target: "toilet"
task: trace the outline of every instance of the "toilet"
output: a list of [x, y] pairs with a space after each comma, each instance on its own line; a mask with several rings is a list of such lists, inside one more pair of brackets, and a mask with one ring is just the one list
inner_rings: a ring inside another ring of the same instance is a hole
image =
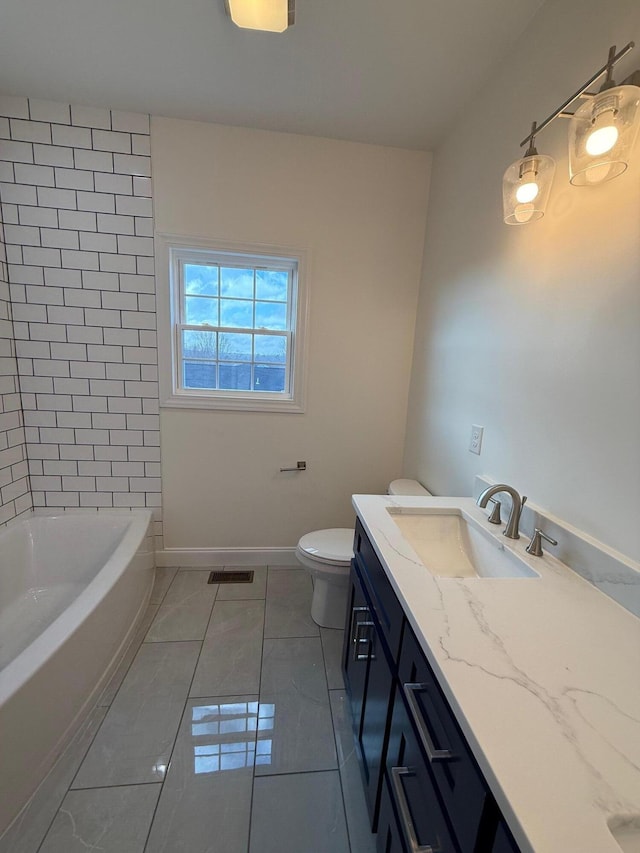
[[[311, 575], [314, 587], [311, 610], [311, 616], [318, 626], [329, 628], [344, 628], [348, 588], [350, 562], [353, 556], [353, 546], [354, 532], [351, 528], [332, 528], [306, 533], [298, 542], [295, 554], [298, 561]], [[409, 479], [396, 479], [388, 487], [388, 495], [417, 496], [427, 496], [431, 494], [417, 481]]]

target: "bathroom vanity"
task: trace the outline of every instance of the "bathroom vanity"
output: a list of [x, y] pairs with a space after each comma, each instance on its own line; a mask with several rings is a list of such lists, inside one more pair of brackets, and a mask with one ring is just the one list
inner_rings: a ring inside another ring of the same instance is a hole
[[484, 514], [471, 499], [355, 497], [356, 527], [343, 660], [368, 808], [379, 851], [488, 853], [640, 850], [640, 831], [640, 621], [551, 556], [531, 557], [524, 552], [526, 538], [511, 543], [489, 528]]

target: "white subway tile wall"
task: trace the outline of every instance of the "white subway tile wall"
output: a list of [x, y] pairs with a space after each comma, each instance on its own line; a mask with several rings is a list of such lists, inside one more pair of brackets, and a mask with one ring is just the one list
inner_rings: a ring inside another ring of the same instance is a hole
[[[6, 479], [8, 512], [18, 513], [29, 494], [25, 448], [34, 507], [148, 507], [154, 511], [158, 548], [162, 547], [161, 493], [152, 197], [148, 116], [23, 98], [0, 98], [0, 199], [4, 221], [6, 252], [0, 296], [0, 362], [5, 372], [0, 376], [0, 485], [4, 512]], [[20, 412], [18, 378], [22, 397]]]
[[[33, 507], [29, 485], [26, 443], [18, 380], [18, 372], [14, 339], [5, 247], [4, 225], [0, 214], [0, 526]], [[158, 469], [152, 465], [148, 472], [151, 477], [158, 476]], [[12, 178], [12, 169], [4, 168], [3, 178]]]

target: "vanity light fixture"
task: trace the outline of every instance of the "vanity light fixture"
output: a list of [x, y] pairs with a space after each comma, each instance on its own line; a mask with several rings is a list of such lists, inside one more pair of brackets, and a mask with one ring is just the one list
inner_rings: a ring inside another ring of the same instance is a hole
[[283, 32], [295, 22], [295, 0], [225, 0], [226, 11], [236, 25], [241, 28], [271, 32]]
[[529, 140], [529, 146], [524, 157], [514, 163], [506, 170], [503, 180], [503, 199], [504, 221], [508, 224], [524, 224], [541, 218], [544, 214], [546, 204], [548, 199], [555, 170], [555, 162], [550, 156], [539, 154], [535, 146], [536, 123], [534, 121]]
[[[612, 79], [613, 68], [635, 45], [631, 41], [617, 54], [615, 45], [610, 48], [607, 63], [600, 69], [577, 91], [539, 125], [534, 121], [530, 134], [520, 143], [521, 147], [528, 144], [525, 156], [511, 165], [505, 172], [503, 180], [503, 199], [504, 221], [508, 224], [526, 224], [543, 217], [554, 173], [554, 160], [546, 155], [539, 155], [535, 147], [535, 137], [557, 117], [570, 118], [569, 141], [569, 166], [571, 183], [578, 186], [592, 186], [616, 177], [625, 171], [640, 125], [640, 71], [632, 75], [619, 87]], [[607, 76], [599, 91], [595, 93], [587, 91], [603, 73]], [[573, 114], [566, 109], [579, 98], [587, 99]]]
[[640, 123], [640, 88], [636, 85], [625, 85], [617, 86], [612, 77], [615, 54], [615, 46], [610, 49], [605, 81], [596, 95], [587, 99], [576, 111], [571, 120], [569, 130], [569, 163], [571, 183], [578, 186], [592, 185], [610, 180], [624, 172], [628, 166], [629, 156], [635, 141]]

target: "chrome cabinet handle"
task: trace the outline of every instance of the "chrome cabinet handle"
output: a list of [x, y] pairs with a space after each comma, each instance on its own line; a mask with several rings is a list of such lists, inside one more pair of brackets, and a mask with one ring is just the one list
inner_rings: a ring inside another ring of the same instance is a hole
[[412, 853], [439, 853], [440, 847], [435, 848], [430, 845], [420, 845], [418, 841], [417, 836], [404, 791], [400, 778], [414, 775], [413, 771], [407, 767], [391, 767], [391, 778], [395, 798], [399, 809], [403, 833], [407, 844]]
[[430, 687], [430, 684], [420, 683], [403, 683], [403, 693], [407, 702], [413, 721], [417, 728], [421, 743], [430, 763], [451, 760], [454, 756], [450, 749], [438, 749], [434, 745], [416, 700], [415, 693], [421, 690], [428, 691]]
[[[371, 638], [368, 634], [369, 628], [374, 628], [374, 622], [370, 619], [359, 619], [357, 614], [365, 614], [370, 617], [370, 612], [368, 607], [364, 606], [352, 607], [352, 630], [351, 641], [353, 645], [353, 650], [352, 657], [353, 661], [365, 661], [370, 658], [375, 661], [375, 655], [372, 648], [369, 652], [368, 644], [371, 644]], [[361, 632], [361, 628], [365, 628], [367, 632], [367, 636], [362, 636]], [[359, 651], [363, 645], [365, 647], [363, 651]]]

